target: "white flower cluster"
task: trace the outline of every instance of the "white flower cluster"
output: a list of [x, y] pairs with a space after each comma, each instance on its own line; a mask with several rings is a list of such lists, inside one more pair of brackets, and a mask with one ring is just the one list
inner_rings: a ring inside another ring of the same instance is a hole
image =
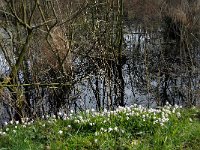
[[94, 135], [97, 136], [102, 135], [104, 133], [115, 133], [113, 132], [120, 133], [125, 133], [125, 130], [123, 129], [121, 129], [116, 126], [115, 127], [111, 128], [113, 127], [105, 128], [103, 128], [103, 127], [99, 129], [101, 130], [97, 131], [96, 131]]
[[[95, 111], [94, 109], [88, 110], [84, 112], [80, 112], [79, 114], [75, 114], [74, 111], [71, 110], [69, 114], [63, 112], [59, 112], [55, 115], [46, 115], [41, 118], [48, 119], [47, 123], [53, 123], [59, 119], [66, 120], [72, 123], [72, 125], [68, 124], [66, 128], [68, 129], [72, 129], [74, 124], [75, 124], [86, 127], [87, 128], [93, 128], [96, 132], [95, 131], [95, 136], [102, 135], [100, 134], [107, 133], [125, 133], [126, 126], [125, 125], [121, 125], [119, 126], [120, 123], [124, 124], [127, 122], [134, 123], [132, 124], [139, 122], [140, 126], [150, 125], [154, 125], [165, 126], [165, 123], [169, 122], [172, 115], [178, 117], [176, 118], [180, 118], [181, 116], [180, 110], [181, 106], [175, 105], [173, 108], [172, 106], [168, 104], [165, 106], [161, 108], [155, 109], [152, 108], [148, 109], [140, 105], [135, 104], [128, 107], [119, 107], [114, 110], [110, 111], [106, 110], [106, 109], [100, 112]], [[5, 122], [4, 124], [5, 126], [9, 125], [13, 125], [14, 128], [12, 130], [13, 133], [16, 133], [18, 128], [19, 122], [20, 121], [15, 121], [11, 120], [10, 122]], [[34, 120], [32, 120], [28, 118], [22, 118], [22, 127], [25, 128], [29, 125], [34, 123]], [[0, 131], [0, 135], [4, 135], [11, 130], [8, 128], [3, 129], [5, 130]], [[58, 130], [58, 134], [62, 135], [65, 130]], [[46, 128], [46, 124], [45, 124], [41, 122], [40, 126]]]

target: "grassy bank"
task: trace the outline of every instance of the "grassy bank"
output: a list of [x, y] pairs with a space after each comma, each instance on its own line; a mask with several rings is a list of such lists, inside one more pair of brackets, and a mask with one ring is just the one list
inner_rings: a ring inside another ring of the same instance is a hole
[[0, 149], [25, 150], [30, 150], [49, 149], [53, 150], [60, 149], [58, 150], [73, 149], [115, 149], [143, 149], [147, 150], [152, 149], [164, 150], [177, 149], [191, 149], [196, 150], [200, 149], [200, 127], [199, 112], [197, 108], [187, 109], [183, 109], [177, 106], [173, 107], [169, 106], [159, 109], [148, 109], [135, 105], [134, 106], [123, 108], [121, 107], [114, 111], [103, 111], [99, 113], [93, 110], [89, 110], [75, 115], [72, 111], [69, 115], [59, 112], [57, 116], [44, 116], [44, 119], [40, 120], [31, 120], [27, 118], [23, 119], [23, 124], [18, 124], [18, 122], [13, 122], [5, 123], [5, 127], [0, 132]]

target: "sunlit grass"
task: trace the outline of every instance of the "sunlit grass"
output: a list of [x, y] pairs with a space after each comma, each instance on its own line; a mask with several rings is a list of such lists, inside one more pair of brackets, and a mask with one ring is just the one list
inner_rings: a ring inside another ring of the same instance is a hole
[[32, 149], [87, 149], [167, 149], [200, 149], [200, 125], [199, 118], [194, 115], [199, 113], [196, 108], [190, 109], [183, 109], [178, 106], [172, 107], [169, 105], [159, 109], [148, 109], [138, 105], [127, 107], [120, 107], [113, 111], [108, 111], [96, 112], [93, 110], [89, 110], [76, 114], [72, 112], [68, 115], [60, 112], [58, 114], [50, 116], [43, 116], [44, 119], [40, 120], [31, 120], [25, 117], [22, 124], [12, 121], [6, 124], [0, 132], [0, 148], [21, 150]]

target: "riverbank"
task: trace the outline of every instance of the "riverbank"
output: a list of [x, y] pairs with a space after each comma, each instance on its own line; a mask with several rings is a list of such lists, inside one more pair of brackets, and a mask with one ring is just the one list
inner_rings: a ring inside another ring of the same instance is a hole
[[50, 117], [49, 115], [43, 116], [44, 119], [32, 120], [24, 117], [22, 125], [13, 121], [6, 123], [2, 130], [0, 132], [0, 149], [24, 150], [49, 149], [55, 150], [74, 149], [122, 149], [143, 149], [147, 150], [152, 149], [160, 149], [164, 150], [175, 149], [200, 149], [200, 123], [199, 110], [196, 108], [187, 109], [177, 106], [173, 107], [169, 105], [159, 109], [148, 109], [137, 105], [127, 107], [120, 107], [114, 111], [108, 111], [96, 112], [93, 110], [88, 110], [75, 115], [72, 111], [70, 114], [59, 113]]

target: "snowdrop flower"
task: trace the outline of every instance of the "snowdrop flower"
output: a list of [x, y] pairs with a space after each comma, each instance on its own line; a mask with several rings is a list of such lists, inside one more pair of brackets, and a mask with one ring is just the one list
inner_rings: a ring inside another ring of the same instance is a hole
[[17, 126], [15, 126], [15, 129], [17, 129]]
[[43, 124], [42, 127], [45, 127], [47, 125]]
[[68, 125], [67, 128], [71, 128], [71, 125]]
[[9, 128], [6, 128], [7, 133], [9, 130]]
[[53, 118], [55, 119], [56, 117], [57, 116], [53, 114], [52, 117]]
[[193, 122], [192, 118], [189, 118], [189, 121], [192, 122]]
[[70, 110], [70, 113], [74, 113], [74, 111], [72, 110]]
[[19, 124], [19, 121], [14, 122], [17, 124]]
[[26, 125], [22, 125], [23, 128], [26, 128]]
[[58, 132], [60, 135], [64, 133], [62, 132], [64, 131], [60, 130]]

